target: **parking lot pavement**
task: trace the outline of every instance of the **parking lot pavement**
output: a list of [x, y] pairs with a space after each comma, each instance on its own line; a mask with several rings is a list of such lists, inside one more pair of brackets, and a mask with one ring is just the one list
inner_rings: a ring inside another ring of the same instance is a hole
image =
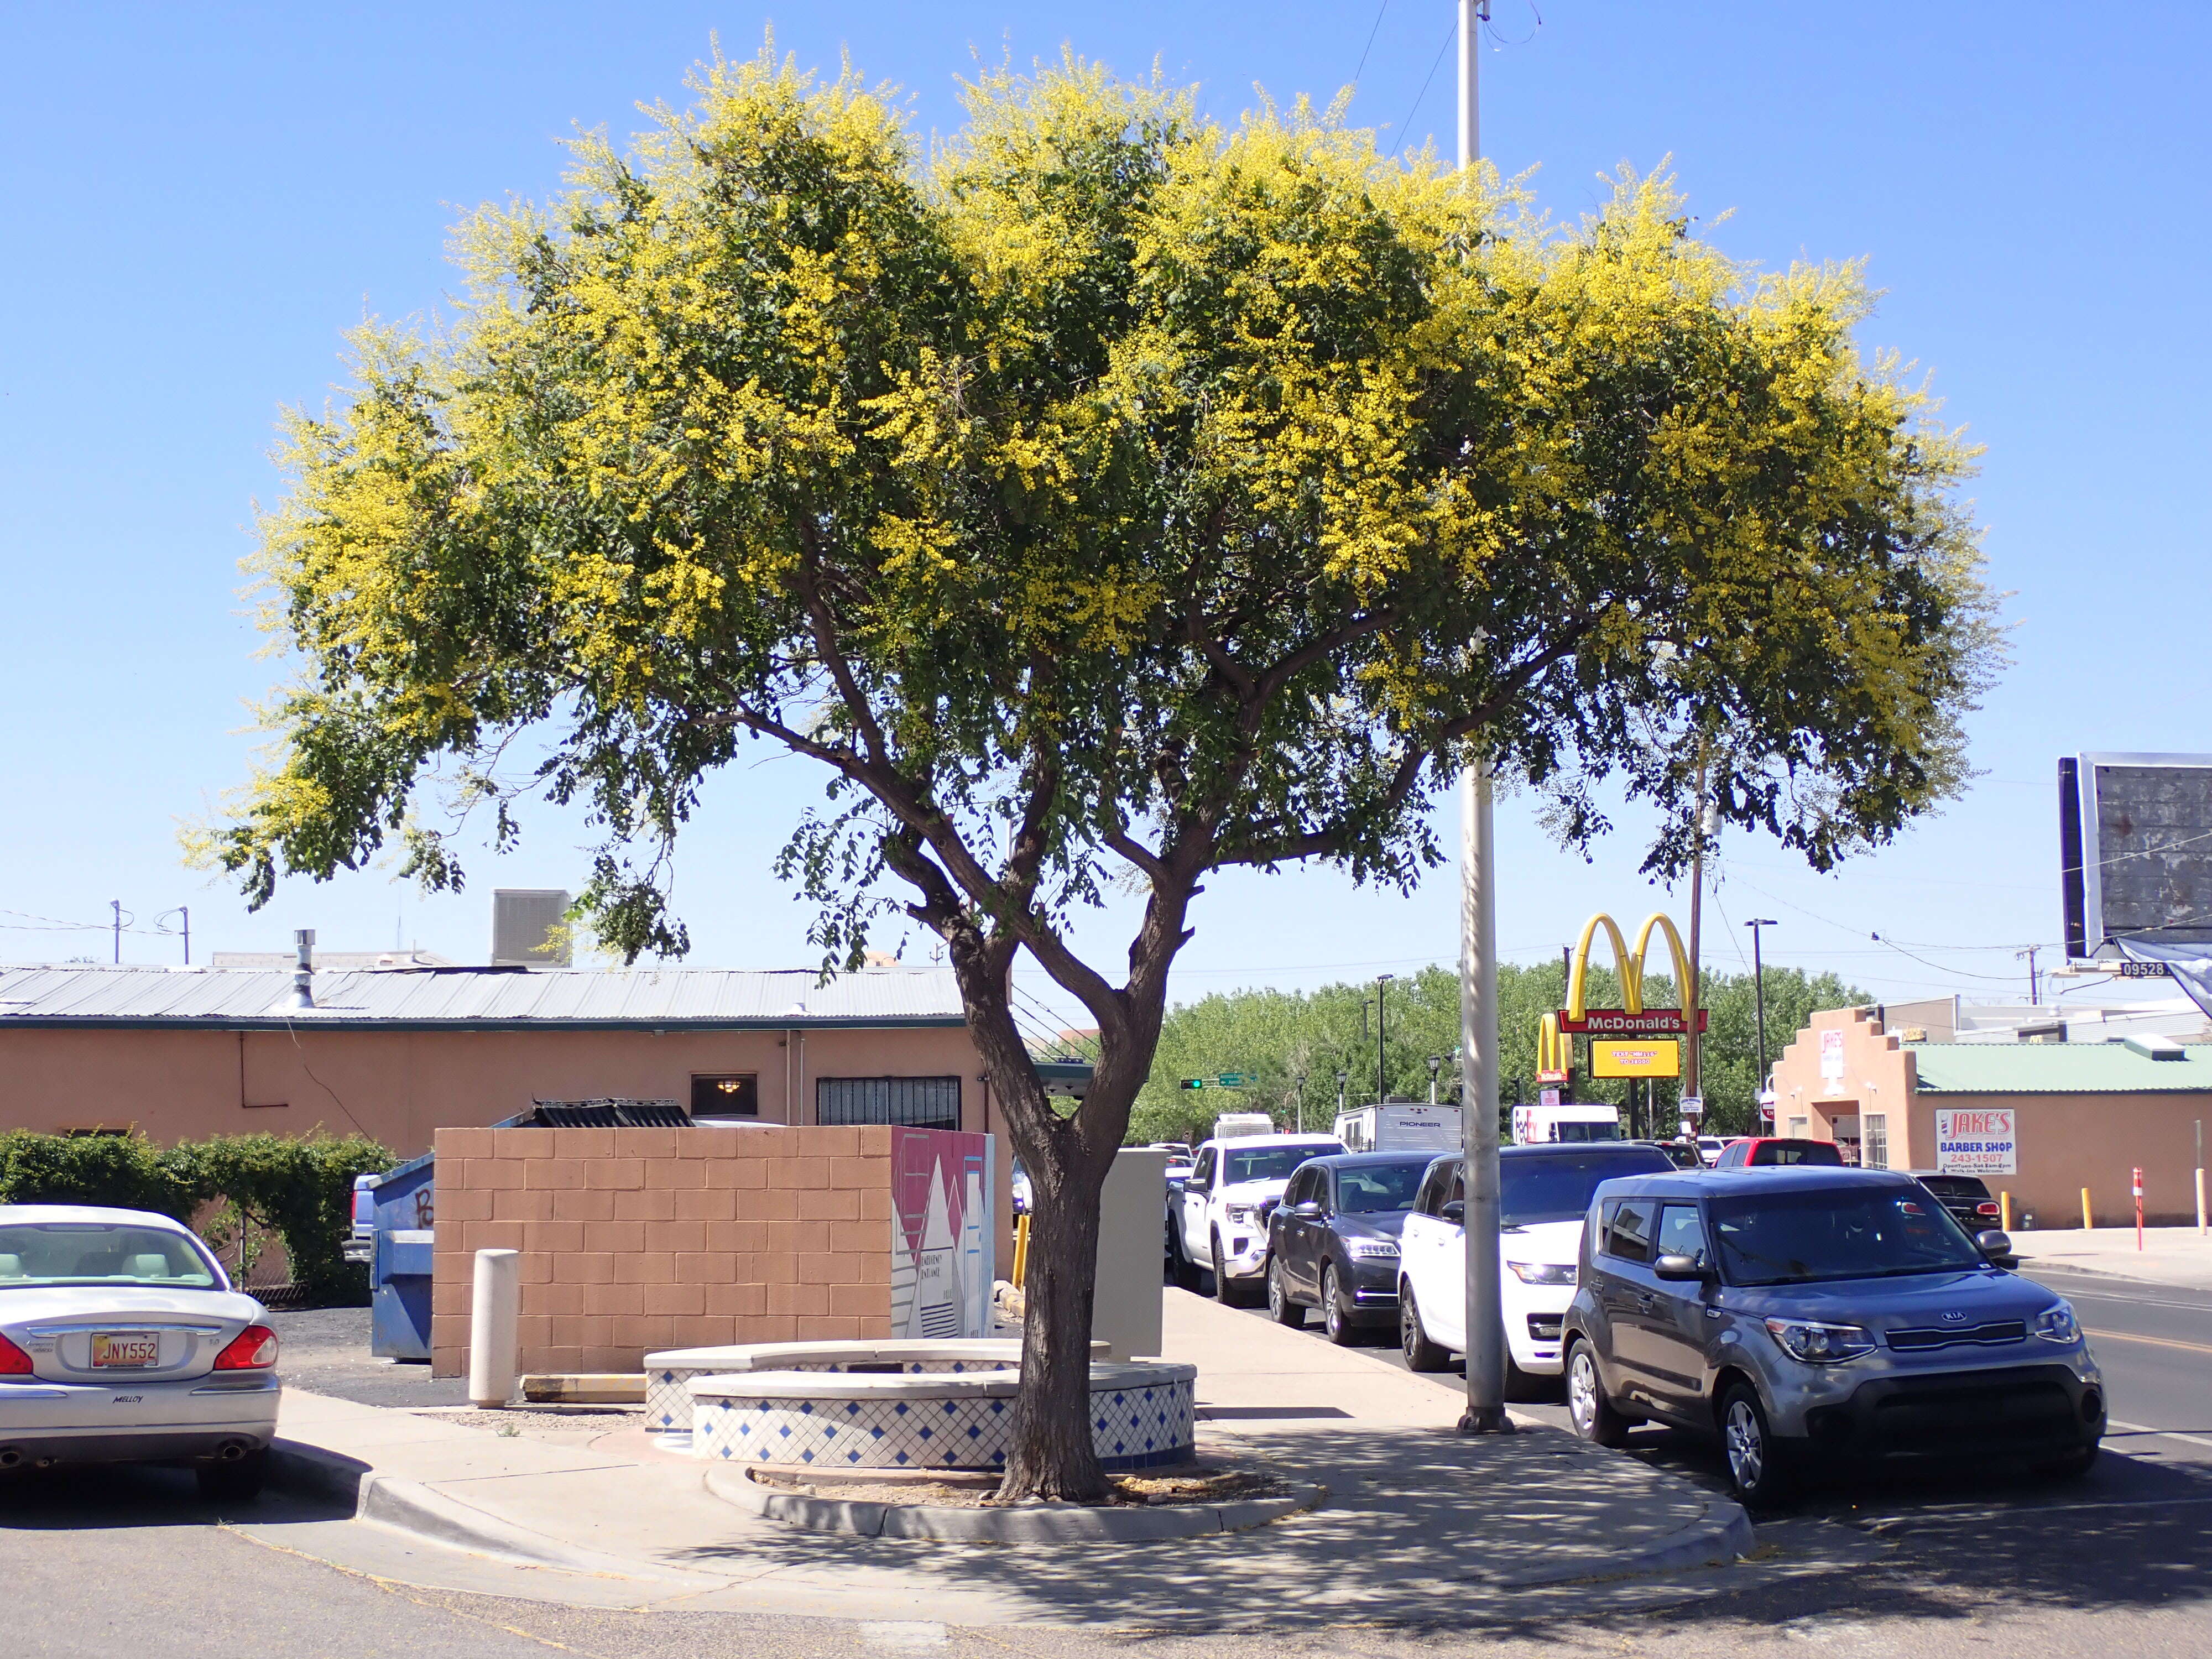
[[369, 1405], [415, 1408], [467, 1406], [465, 1378], [433, 1379], [428, 1363], [398, 1362], [374, 1358], [370, 1353], [370, 1309], [356, 1307], [270, 1313], [267, 1322], [277, 1332], [280, 1344], [280, 1370], [288, 1384], [319, 1394]]
[[2026, 1273], [2037, 1277], [2045, 1270], [2099, 1274], [2203, 1291], [2212, 1291], [2212, 1239], [2191, 1226], [2146, 1229], [2138, 1249], [2138, 1236], [2132, 1227], [2022, 1231], [2014, 1237]]

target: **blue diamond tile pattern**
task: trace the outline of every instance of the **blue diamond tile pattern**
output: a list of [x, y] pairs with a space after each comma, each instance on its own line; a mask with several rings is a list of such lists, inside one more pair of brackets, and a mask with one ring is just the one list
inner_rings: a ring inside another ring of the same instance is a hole
[[[888, 1399], [820, 1402], [735, 1395], [702, 1401], [691, 1442], [693, 1455], [711, 1459], [802, 1463], [827, 1459], [848, 1467], [988, 1469], [1004, 1467], [1014, 1419], [1006, 1400], [898, 1401]], [[1182, 1462], [1192, 1455], [1194, 1429], [1193, 1385], [1183, 1383], [1092, 1391], [1093, 1440], [1109, 1470], [1138, 1469]]]
[[[694, 1376], [726, 1373], [731, 1368], [727, 1362], [685, 1364], [672, 1361], [651, 1369], [647, 1376], [646, 1420], [651, 1430], [658, 1433], [685, 1434], [694, 1429], [694, 1407], [687, 1385]], [[1015, 1370], [1015, 1362], [969, 1358], [908, 1362], [903, 1369], [909, 1374], [960, 1374]], [[775, 1370], [842, 1372], [844, 1364], [796, 1358], [775, 1361]]]

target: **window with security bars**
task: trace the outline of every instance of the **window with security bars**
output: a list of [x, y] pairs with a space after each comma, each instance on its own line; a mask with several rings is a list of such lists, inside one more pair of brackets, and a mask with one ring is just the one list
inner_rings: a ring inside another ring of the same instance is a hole
[[1863, 1167], [1872, 1170], [1886, 1170], [1889, 1168], [1886, 1115], [1864, 1115], [1862, 1119], [1863, 1141], [1861, 1159]]
[[957, 1076], [885, 1078], [821, 1078], [817, 1080], [817, 1122], [825, 1126], [887, 1125], [954, 1131], [960, 1129], [960, 1079]]

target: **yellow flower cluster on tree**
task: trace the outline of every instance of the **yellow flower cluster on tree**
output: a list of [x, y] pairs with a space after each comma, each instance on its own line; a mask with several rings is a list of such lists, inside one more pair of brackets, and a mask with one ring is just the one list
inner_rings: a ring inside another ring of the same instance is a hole
[[[204, 847], [265, 900], [281, 868], [327, 878], [399, 836], [424, 880], [458, 883], [456, 854], [415, 809], [443, 775], [516, 832], [501, 759], [520, 738], [544, 756], [526, 785], [587, 805], [607, 834], [585, 902], [598, 936], [626, 954], [685, 945], [664, 902], [667, 854], [708, 776], [757, 738], [820, 762], [831, 800], [799, 828], [780, 868], [819, 901], [825, 960], [857, 966], [870, 921], [895, 908], [944, 939], [1012, 1141], [1040, 1191], [1023, 1430], [1006, 1490], [1082, 1496], [1097, 1490], [1080, 1396], [1097, 1189], [1149, 1066], [1192, 897], [1212, 870], [1322, 858], [1403, 886], [1438, 858], [1428, 809], [1456, 767], [1479, 752], [1539, 795], [1570, 839], [1601, 831], [1592, 791], [1609, 776], [1662, 809], [1655, 872], [1687, 861], [1701, 769], [1722, 818], [1770, 832], [1823, 868], [1937, 805], [1962, 775], [1961, 718], [1996, 662], [1991, 609], [1959, 487], [1972, 459], [1891, 362], [1858, 349], [1869, 299], [1856, 267], [1752, 272], [1694, 236], [1668, 181], [1626, 176], [1586, 222], [1550, 225], [1488, 173], [1389, 161], [1335, 109], [1262, 107], [1228, 129], [1203, 119], [1188, 92], [1070, 59], [1036, 76], [989, 73], [969, 90], [969, 125], [925, 158], [890, 93], [809, 76], [767, 53], [704, 69], [690, 109], [662, 109], [630, 150], [586, 140], [561, 200], [483, 210], [457, 235], [467, 300], [442, 333], [365, 330], [342, 405], [288, 424], [289, 493], [263, 526], [267, 621], [300, 669], [271, 707], [274, 763]], [[1091, 1012], [1103, 1056], [1079, 1110], [1053, 1109], [1007, 1010], [1007, 971], [1024, 951]], [[1067, 917], [1114, 879], [1146, 895], [1125, 968], [1100, 971], [1069, 945]]]

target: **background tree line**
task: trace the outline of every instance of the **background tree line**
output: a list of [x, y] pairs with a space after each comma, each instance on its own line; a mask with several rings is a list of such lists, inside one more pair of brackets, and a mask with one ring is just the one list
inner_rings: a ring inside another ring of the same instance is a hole
[[[1376, 985], [1370, 982], [1330, 985], [1308, 994], [1253, 989], [1216, 994], [1173, 1008], [1165, 1019], [1153, 1066], [1131, 1117], [1130, 1140], [1200, 1139], [1222, 1111], [1267, 1111], [1284, 1127], [1297, 1124], [1302, 1101], [1306, 1129], [1328, 1129], [1338, 1105], [1338, 1073], [1345, 1073], [1344, 1099], [1352, 1108], [1376, 1099]], [[1382, 1048], [1386, 1087], [1392, 1098], [1427, 1098], [1431, 1056], [1439, 1056], [1438, 1098], [1458, 1097], [1459, 986], [1455, 969], [1434, 965], [1388, 982]], [[1753, 976], [1708, 971], [1703, 976], [1709, 1024], [1703, 1050], [1708, 1129], [1722, 1134], [1748, 1133], [1754, 1124], [1758, 1078]], [[1565, 1004], [1565, 966], [1557, 962], [1500, 967], [1498, 981], [1503, 1105], [1534, 1098], [1535, 1051], [1540, 1016]], [[1778, 968], [1764, 970], [1769, 1064], [1819, 1009], [1862, 1005], [1872, 1000], [1833, 974]], [[1627, 1100], [1627, 1084], [1588, 1078], [1586, 1050], [1579, 1042], [1574, 1100], [1621, 1105]], [[1620, 1006], [1618, 975], [1592, 962], [1587, 1001], [1590, 1006]], [[1668, 1007], [1679, 1000], [1670, 975], [1657, 975], [1645, 981], [1644, 1006]], [[1669, 1079], [1651, 1085], [1662, 1125], [1671, 1125], [1679, 1085]], [[1213, 1086], [1222, 1073], [1243, 1073], [1249, 1081], [1240, 1090]], [[1181, 1088], [1188, 1077], [1207, 1080], [1202, 1091]]]

